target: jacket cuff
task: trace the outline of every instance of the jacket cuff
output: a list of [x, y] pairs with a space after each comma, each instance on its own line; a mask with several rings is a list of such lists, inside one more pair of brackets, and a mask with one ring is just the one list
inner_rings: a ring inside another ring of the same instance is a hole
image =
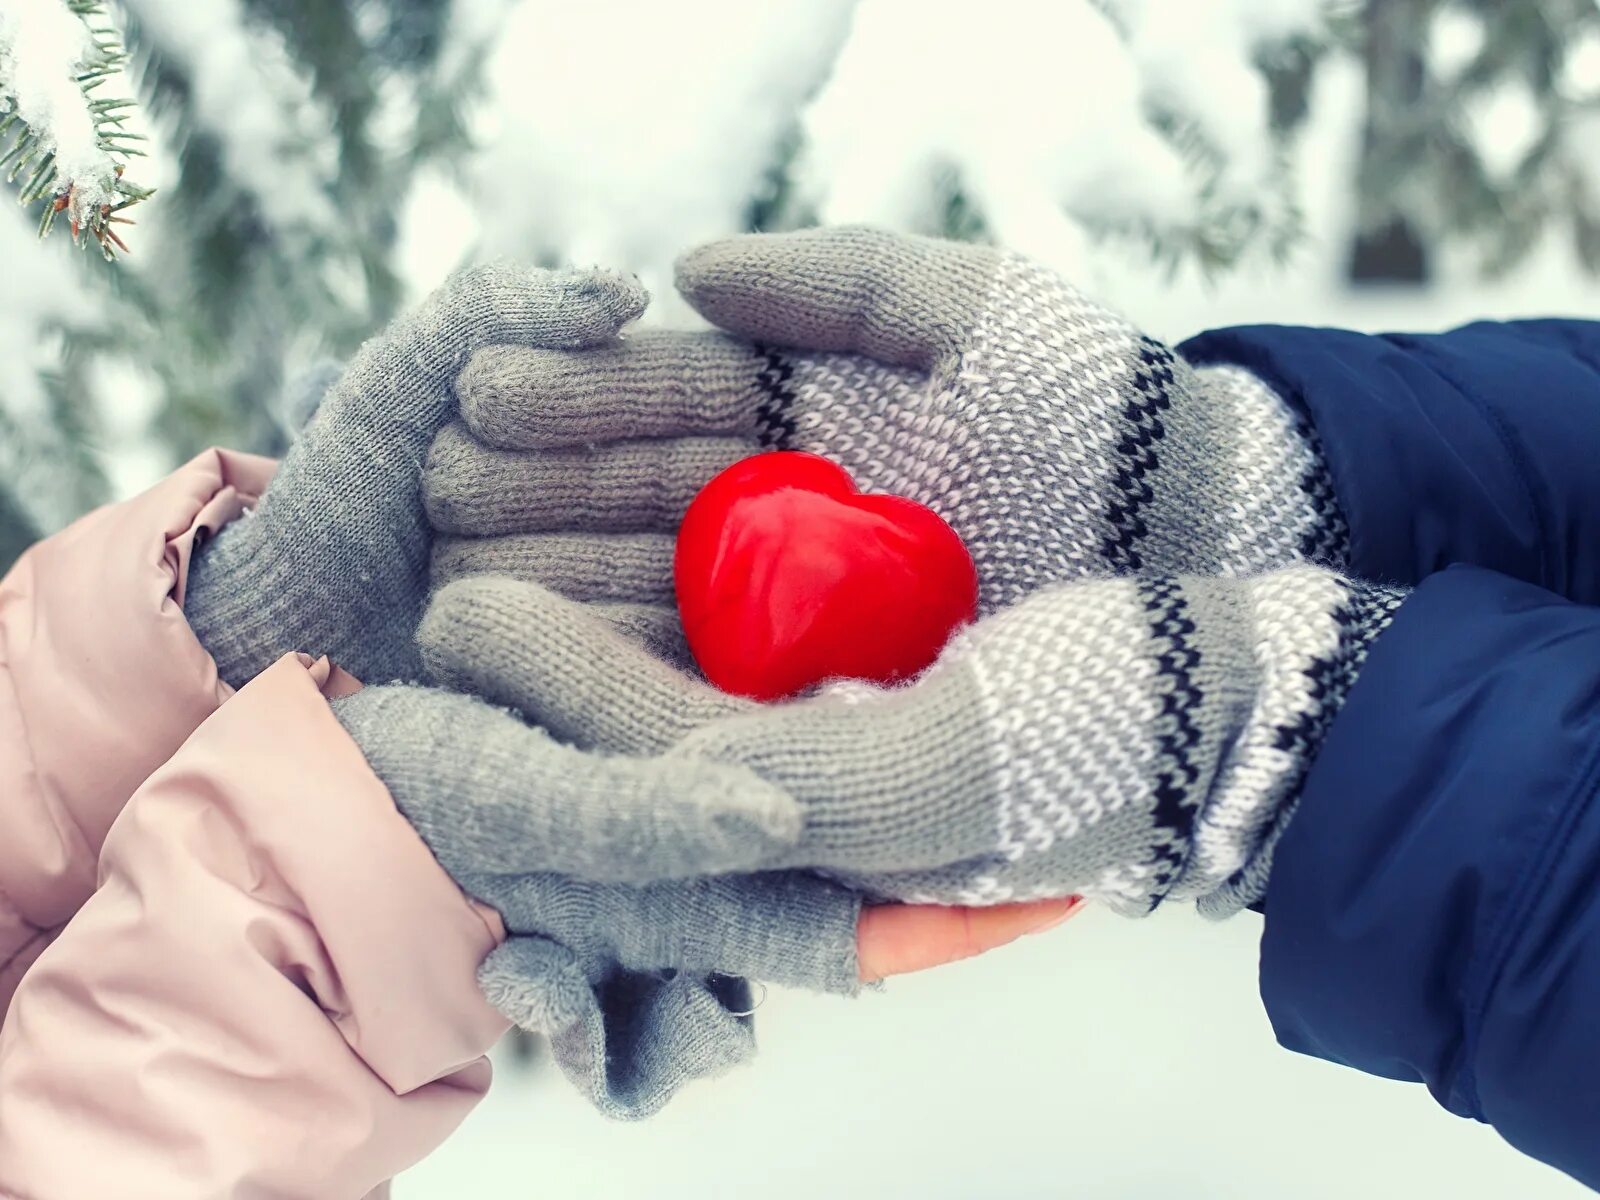
[[323, 661], [290, 655], [264, 672], [207, 721], [131, 800], [105, 840], [101, 886], [22, 982], [0, 1041], [0, 1093], [8, 1098], [0, 1133], [0, 1188], [37, 1196], [158, 1195], [174, 1198], [256, 1194], [333, 1197], [361, 1196], [430, 1152], [461, 1120], [489, 1085], [486, 1052], [508, 1027], [477, 988], [476, 968], [503, 936], [496, 916], [470, 902], [432, 858], [328, 708], [327, 696], [355, 685]]
[[1282, 838], [1268, 888], [1261, 954], [1261, 994], [1279, 1041], [1288, 1048], [1391, 1078], [1423, 1082], [1451, 1112], [1491, 1122], [1513, 1145], [1599, 1188], [1600, 1162], [1592, 1115], [1600, 1110], [1600, 1027], [1592, 1018], [1600, 991], [1600, 913], [1594, 886], [1600, 847], [1600, 612], [1491, 572], [1459, 566], [1428, 579], [1411, 595], [1376, 645], [1311, 768], [1297, 813]]
[[27, 551], [0, 584], [0, 1012], [24, 967], [93, 890], [98, 853], [106, 831], [132, 792], [230, 694], [180, 610], [188, 565], [198, 538], [228, 522], [255, 501], [276, 468], [269, 459], [215, 450], [206, 452], [139, 497], [97, 510]]
[[1255, 372], [1303, 414], [1316, 430], [1350, 535], [1350, 572], [1373, 582], [1413, 584], [1454, 563], [1472, 563], [1586, 603], [1600, 603], [1600, 477], [1592, 467], [1600, 448], [1600, 368], [1578, 347], [1579, 336], [1556, 321], [1473, 324], [1444, 334], [1365, 334], [1330, 329], [1258, 326], [1213, 330], [1182, 344], [1179, 352], [1196, 365], [1230, 363]]

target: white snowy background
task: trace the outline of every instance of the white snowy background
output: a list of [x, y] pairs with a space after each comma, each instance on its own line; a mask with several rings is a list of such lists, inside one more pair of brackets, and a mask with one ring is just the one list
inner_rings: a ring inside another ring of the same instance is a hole
[[[1479, 317], [1600, 314], [1600, 287], [1550, 238], [1510, 277], [1486, 284], [1463, 255], [1444, 254], [1428, 289], [1350, 291], [1342, 280], [1354, 219], [1362, 81], [1353, 61], [1334, 61], [1319, 72], [1292, 197], [1278, 190], [1252, 47], [1315, 22], [1321, 0], [1105, 0], [1127, 29], [1122, 39], [1088, 0], [456, 0], [455, 54], [488, 45], [487, 90], [471, 114], [477, 149], [462, 171], [426, 171], [401, 203], [400, 268], [418, 298], [461, 262], [486, 254], [549, 256], [635, 269], [654, 287], [656, 323], [690, 320], [669, 287], [671, 257], [696, 241], [739, 229], [777, 139], [801, 116], [804, 193], [824, 218], [922, 227], [933, 168], [955, 166], [997, 237], [1061, 268], [1158, 336], [1175, 340], [1216, 324], [1263, 321], [1432, 330]], [[1361, 1197], [1551, 1200], [1588, 1193], [1502, 1145], [1490, 1131], [1443, 1114], [1421, 1088], [1376, 1080], [1276, 1049], [1255, 988], [1257, 917], [1213, 925], [1180, 911], [1135, 923], [1094, 913], [976, 961], [901, 980], [856, 1002], [774, 991], [757, 1015], [763, 1050], [755, 1064], [685, 1092], [663, 1115], [635, 1127], [607, 1123], [587, 1109], [549, 1066], [501, 1062], [497, 1087], [452, 1140], [395, 1184], [400, 1200], [490, 1197], [1060, 1197], [1261, 1200]], [[282, 115], [251, 100], [295, 89], [289, 65], [240, 37], [237, 0], [125, 0], [196, 68], [197, 97], [243, 177], [272, 180], [261, 196], [266, 220], [289, 227], [333, 220], [317, 182], [329, 163], [313, 152], [259, 166], [281, 135]], [[1270, 214], [1297, 200], [1309, 235], [1287, 267], [1259, 253], [1216, 281], [1156, 267], [1138, 240], [1096, 239], [1108, 226], [1181, 233], [1197, 211], [1194, 170], [1141, 116], [1149, 102], [1181, 107], [1224, 158], [1209, 203]], [[0, 390], [23, 416], [58, 345], [40, 329], [92, 316], [55, 243], [40, 245], [20, 222], [0, 219]], [[124, 495], [169, 469], [171, 453], [144, 433], [157, 396], [134, 368], [106, 379], [109, 472]], [[1509, 171], [1535, 134], [1528, 98], [1509, 88], [1473, 114], [1482, 143], [1501, 148]], [[1429, 53], [1439, 70], [1471, 57], [1476, 34], [1471, 22], [1441, 23]], [[1600, 92], [1600, 44], [1572, 54], [1570, 89]], [[158, 144], [140, 178], [159, 187], [171, 181]], [[1600, 129], [1589, 126], [1587, 155], [1600, 165]], [[316, 147], [315, 120], [296, 136]]]

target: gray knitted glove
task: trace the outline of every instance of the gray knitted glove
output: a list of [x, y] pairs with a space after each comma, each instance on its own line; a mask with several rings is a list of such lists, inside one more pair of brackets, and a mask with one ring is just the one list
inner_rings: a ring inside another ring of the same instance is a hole
[[766, 706], [724, 695], [633, 646], [588, 609], [538, 586], [488, 576], [456, 581], [440, 591], [418, 634], [425, 662], [437, 677], [523, 710], [574, 749], [594, 751], [587, 769], [606, 770], [620, 753], [668, 781], [711, 762], [743, 765], [794, 799], [804, 814], [799, 841], [768, 860], [772, 867], [816, 867], [869, 894], [907, 900], [979, 904], [1081, 893], [1129, 914], [1147, 912], [1166, 899], [1198, 898], [1204, 910], [1221, 915], [1262, 895], [1273, 846], [1324, 732], [1402, 593], [1355, 584], [1323, 569], [1303, 565], [1251, 578], [1159, 577], [1094, 580], [1044, 590], [958, 634], [936, 665], [911, 685], [893, 690], [842, 682], [800, 701]]
[[478, 978], [491, 1004], [521, 1027], [549, 1034], [555, 1058], [566, 1074], [609, 1116], [631, 1119], [654, 1113], [686, 1082], [719, 1073], [754, 1054], [750, 989], [734, 972], [779, 983], [852, 995], [859, 987], [855, 937], [860, 897], [808, 874], [793, 872], [661, 884], [642, 888], [588, 885], [556, 875], [457, 876], [466, 891], [499, 910], [514, 936], [484, 962]]
[[741, 767], [707, 763], [706, 770], [667, 780], [648, 762], [619, 758], [600, 763], [474, 697], [417, 686], [375, 686], [333, 701], [332, 708], [412, 825], [463, 890], [498, 910], [513, 937], [482, 964], [478, 980], [490, 1002], [520, 1026], [550, 1034], [557, 1061], [604, 1113], [621, 1118], [646, 1117], [685, 1083], [742, 1062], [753, 1052], [748, 988], [733, 973], [848, 994], [858, 988], [855, 933], [860, 901], [855, 893], [805, 873], [728, 874], [778, 857], [800, 830], [794, 802]]
[[422, 509], [420, 473], [430, 442], [457, 409], [451, 384], [474, 350], [499, 344], [574, 350], [613, 342], [622, 326], [642, 313], [647, 297], [634, 280], [603, 272], [549, 271], [502, 264], [466, 270], [360, 350], [287, 455], [255, 514], [232, 523], [200, 550], [191, 567], [185, 614], [225, 680], [239, 686], [287, 651], [326, 654], [369, 683], [420, 677], [412, 638], [427, 594], [431, 529]]
[[1346, 534], [1311, 431], [1267, 385], [1243, 369], [1191, 366], [1036, 263], [993, 248], [847, 228], [732, 238], [694, 251], [679, 262], [678, 287], [704, 315], [752, 345], [716, 334], [654, 334], [592, 354], [497, 346], [476, 354], [458, 383], [464, 423], [444, 431], [430, 458], [427, 505], [442, 537], [435, 566], [440, 579], [496, 571], [545, 582], [573, 598], [657, 604], [670, 598], [671, 533], [690, 498], [723, 465], [762, 447], [820, 452], [846, 467], [864, 489], [910, 496], [940, 512], [966, 540], [980, 571], [982, 612], [995, 612], [1054, 582], [1129, 572], [1244, 574], [1304, 559], [1341, 565]]
[[647, 762], [618, 758], [599, 761], [558, 742], [513, 714], [459, 692], [407, 684], [369, 687], [332, 702], [333, 711], [406, 817], [449, 873], [521, 874], [549, 869], [600, 882], [642, 883], [759, 867], [780, 856], [799, 836], [800, 815], [792, 798], [744, 766], [706, 762], [669, 780]]
[[499, 911], [513, 937], [480, 968], [480, 983], [492, 1004], [520, 1026], [550, 1035], [557, 1062], [603, 1112], [619, 1118], [647, 1117], [686, 1083], [744, 1061], [754, 1050], [748, 989], [735, 974], [850, 995], [859, 987], [855, 937], [860, 900], [855, 893], [799, 871], [644, 883], [698, 871], [728, 871], [780, 853], [771, 831], [795, 816], [792, 804], [746, 772], [708, 763], [722, 778], [667, 780], [648, 763], [615, 758], [602, 764], [469, 697], [414, 687], [386, 685], [334, 701], [334, 710], [438, 860], [465, 891]]
[[[576, 599], [588, 600], [668, 657], [687, 658], [673, 603], [672, 562], [675, 529], [694, 494], [720, 469], [776, 443], [761, 432], [773, 387], [798, 389], [870, 412], [912, 402], [927, 385], [927, 376], [846, 354], [775, 353], [720, 334], [647, 331], [615, 346], [575, 356], [494, 347], [477, 354], [457, 382], [464, 417], [443, 429], [430, 450], [424, 486], [428, 514], [438, 532], [433, 565], [435, 584], [471, 574], [504, 574], [543, 582]], [[684, 428], [721, 429], [720, 435], [678, 436]]]
[[596, 758], [562, 745], [508, 713], [465, 695], [412, 685], [372, 687], [333, 702], [334, 711], [438, 861], [468, 893], [498, 910], [513, 937], [480, 968], [480, 985], [496, 1008], [523, 1027], [549, 1034], [561, 1068], [609, 1115], [632, 1119], [653, 1113], [683, 1084], [741, 1062], [753, 1052], [748, 988], [734, 974], [850, 995], [858, 986], [855, 936], [860, 900], [856, 893], [805, 873], [723, 874], [779, 858], [799, 833], [799, 811], [790, 798], [741, 767], [711, 763], [669, 780], [647, 760]]
[[[415, 685], [374, 686], [332, 703], [335, 713], [425, 841], [461, 885], [504, 915], [514, 937], [485, 961], [479, 979], [489, 999], [520, 1024], [551, 1033], [557, 1060], [603, 1110], [619, 1118], [649, 1115], [686, 1082], [743, 1061], [753, 1050], [748, 989], [732, 971], [844, 993], [856, 989], [855, 928], [860, 899], [843, 888], [798, 873], [650, 883], [756, 865], [799, 833], [793, 802], [744, 770], [713, 764], [696, 780], [665, 781], [646, 764], [617, 760], [604, 770], [511, 715], [467, 696]], [[437, 430], [456, 411], [451, 382], [472, 349], [497, 342], [572, 349], [609, 344], [646, 301], [636, 284], [615, 276], [493, 267], [461, 275], [361, 353], [336, 382], [324, 376], [297, 389], [285, 418], [302, 432], [256, 514], [229, 526], [199, 554], [190, 576], [188, 617], [225, 678], [238, 685], [289, 649], [327, 653], [369, 681], [421, 677], [412, 639], [426, 594], [430, 529], [421, 510], [420, 462]], [[609, 615], [617, 627], [662, 654], [682, 653], [675, 623], [624, 608]]]
[[613, 967], [594, 978], [588, 977], [569, 950], [552, 941], [537, 937], [513, 937], [492, 954], [479, 970], [479, 982], [492, 1005], [524, 1030], [547, 1033], [554, 1057], [563, 1072], [604, 1115], [623, 1120], [642, 1119], [660, 1109], [685, 1083], [717, 1075], [748, 1060], [755, 1052], [750, 988], [743, 980], [717, 975], [702, 977], [666, 972], [629, 971]]

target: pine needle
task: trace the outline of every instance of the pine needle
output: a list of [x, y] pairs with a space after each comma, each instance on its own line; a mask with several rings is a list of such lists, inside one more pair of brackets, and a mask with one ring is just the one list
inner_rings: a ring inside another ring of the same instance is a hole
[[97, 145], [110, 160], [112, 177], [92, 186], [102, 196], [108, 189], [115, 199], [97, 204], [87, 200], [74, 181], [64, 176], [52, 145], [22, 117], [6, 79], [0, 79], [0, 107], [9, 110], [0, 115], [0, 168], [9, 184], [21, 181], [18, 197], [23, 206], [43, 203], [39, 224], [40, 237], [49, 236], [60, 213], [67, 212], [75, 244], [96, 244], [108, 260], [115, 259], [115, 250], [128, 251], [125, 242], [110, 228], [116, 213], [151, 196], [152, 189], [142, 188], [123, 176], [128, 160], [143, 153], [144, 136], [123, 128], [136, 104], [131, 98], [112, 96], [95, 98], [93, 94], [124, 65], [127, 57], [115, 28], [110, 24], [104, 0], [66, 0], [66, 7], [88, 27], [91, 45], [72, 76], [85, 98]]

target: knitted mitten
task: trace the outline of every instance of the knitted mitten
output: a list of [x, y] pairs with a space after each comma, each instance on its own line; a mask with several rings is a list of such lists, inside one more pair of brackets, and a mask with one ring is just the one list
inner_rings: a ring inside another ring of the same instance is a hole
[[634, 281], [604, 272], [550, 271], [497, 264], [460, 273], [411, 314], [365, 345], [325, 396], [253, 514], [232, 523], [199, 551], [191, 566], [185, 610], [191, 625], [229, 683], [240, 685], [285, 652], [327, 654], [368, 683], [419, 676], [413, 636], [427, 592], [431, 529], [422, 508], [420, 476], [428, 445], [457, 408], [451, 384], [473, 351], [496, 343], [574, 350], [612, 341], [621, 327], [642, 312], [647, 297]]
[[771, 867], [816, 867], [871, 895], [920, 901], [980, 904], [1080, 893], [1127, 913], [1145, 913], [1166, 899], [1194, 898], [1219, 915], [1263, 895], [1272, 848], [1324, 732], [1402, 593], [1353, 583], [1319, 567], [1301, 566], [1249, 578], [1153, 577], [1096, 580], [1046, 589], [958, 634], [936, 665], [909, 686], [890, 690], [843, 682], [800, 701], [765, 706], [725, 695], [634, 647], [588, 609], [538, 586], [488, 576], [457, 581], [439, 592], [418, 634], [425, 662], [437, 677], [517, 707], [575, 749], [592, 751], [587, 770], [609, 771], [617, 755], [667, 781], [711, 763], [738, 764], [793, 799], [803, 815], [798, 840], [767, 861]]
[[763, 447], [813, 450], [845, 466], [865, 490], [897, 493], [931, 506], [964, 537], [979, 568], [982, 612], [995, 612], [1054, 582], [1124, 573], [1245, 574], [1305, 559], [1339, 567], [1347, 535], [1311, 430], [1260, 378], [1235, 367], [1193, 367], [1038, 264], [995, 248], [845, 228], [732, 238], [691, 252], [678, 265], [678, 287], [714, 323], [754, 344], [711, 334], [655, 334], [592, 354], [497, 346], [475, 356], [458, 383], [464, 423], [444, 432], [429, 462], [428, 503], [437, 528], [468, 541], [441, 540], [437, 569], [442, 579], [497, 570], [548, 583], [574, 597], [650, 603], [670, 598], [670, 533], [694, 492], [721, 466]]

